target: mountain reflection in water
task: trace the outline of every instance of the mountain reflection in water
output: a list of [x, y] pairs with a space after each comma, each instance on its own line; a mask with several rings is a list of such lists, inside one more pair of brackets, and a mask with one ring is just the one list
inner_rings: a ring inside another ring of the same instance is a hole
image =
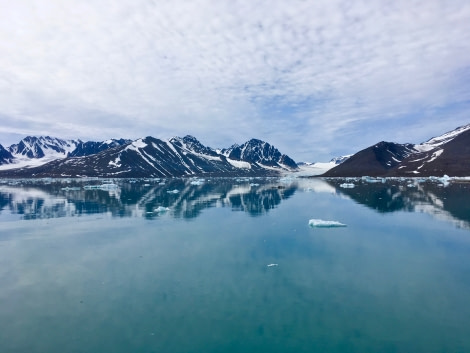
[[438, 219], [454, 222], [457, 227], [466, 228], [470, 228], [470, 182], [452, 182], [447, 185], [432, 179], [388, 179], [383, 182], [369, 182], [364, 179], [357, 179], [353, 181], [354, 187], [350, 188], [340, 186], [346, 181], [343, 179], [326, 179], [331, 186], [335, 187], [338, 192], [349, 197], [357, 203], [364, 205], [380, 213], [395, 212], [395, 211], [418, 212], [427, 213]]
[[372, 183], [359, 179], [346, 182], [355, 184], [353, 188], [340, 187], [346, 179], [256, 178], [242, 178], [180, 179], [120, 179], [110, 180], [52, 179], [4, 180], [0, 182], [0, 216], [7, 214], [19, 215], [22, 220], [77, 216], [89, 214], [107, 213], [114, 217], [143, 217], [149, 219], [157, 219], [164, 215], [177, 218], [195, 218], [205, 209], [212, 207], [229, 207], [234, 211], [243, 211], [252, 216], [259, 216], [280, 205], [282, 201], [291, 197], [297, 192], [309, 191], [330, 193], [337, 196], [347, 197], [380, 213], [401, 211], [429, 213], [436, 218], [454, 223], [458, 227], [470, 229], [470, 183], [452, 182], [447, 186], [432, 180], [406, 179], [395, 179]]
[[12, 214], [18, 214], [23, 219], [33, 219], [67, 217], [88, 214], [108, 213], [117, 217], [137, 217], [154, 218], [167, 213], [176, 218], [192, 218], [198, 216], [203, 209], [210, 207], [230, 207], [235, 211], [244, 211], [254, 216], [260, 215], [279, 205], [283, 199], [287, 199], [294, 194], [298, 186], [294, 183], [288, 185], [276, 179], [242, 179], [222, 178], [206, 180], [194, 179], [115, 180], [111, 183], [100, 180], [85, 181], [72, 179], [5, 181], [0, 187], [0, 213], [8, 210]]

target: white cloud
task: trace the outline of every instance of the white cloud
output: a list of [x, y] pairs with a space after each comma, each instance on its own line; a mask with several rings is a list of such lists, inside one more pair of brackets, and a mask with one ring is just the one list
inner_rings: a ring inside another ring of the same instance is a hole
[[468, 122], [467, 112], [470, 93], [468, 82], [470, 57], [468, 34], [470, 19], [470, 4], [465, 1], [355, 1], [203, 1], [79, 1], [39, 3], [27, 0], [11, 2], [0, 15], [0, 100], [1, 138], [11, 132], [28, 134], [32, 131], [67, 137], [93, 138], [153, 136], [162, 137], [190, 133], [212, 146], [221, 147], [253, 137], [266, 139], [297, 159], [325, 159], [336, 153], [349, 153], [382, 139], [398, 138], [405, 125], [410, 140], [443, 125], [443, 114], [449, 113], [447, 130]]

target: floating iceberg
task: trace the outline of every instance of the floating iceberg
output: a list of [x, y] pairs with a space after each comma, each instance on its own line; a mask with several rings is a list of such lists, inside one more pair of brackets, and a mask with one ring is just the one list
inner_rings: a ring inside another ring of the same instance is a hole
[[353, 188], [356, 186], [352, 183], [343, 183], [339, 185], [341, 188]]
[[448, 175], [444, 175], [443, 177], [437, 179], [445, 186], [448, 186], [451, 179]]
[[159, 207], [155, 209], [155, 212], [162, 213], [166, 212], [170, 210], [168, 207], [159, 206]]
[[335, 221], [327, 221], [319, 219], [310, 219], [309, 222], [309, 226], [313, 228], [326, 228], [341, 227], [345, 227], [348, 225]]

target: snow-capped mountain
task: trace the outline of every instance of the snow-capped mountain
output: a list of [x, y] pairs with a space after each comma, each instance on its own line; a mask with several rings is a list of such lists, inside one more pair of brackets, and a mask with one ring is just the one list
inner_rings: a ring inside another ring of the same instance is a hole
[[4, 152], [0, 149], [0, 169], [30, 168], [39, 166], [55, 160], [62, 159], [72, 156], [82, 156], [94, 154], [109, 148], [120, 146], [131, 141], [122, 139], [119, 140], [113, 139], [101, 142], [94, 142], [92, 141], [84, 142], [80, 140], [65, 140], [58, 138], [46, 136], [35, 137], [29, 135], [18, 143], [6, 148]]
[[286, 155], [281, 154], [275, 147], [266, 142], [256, 139], [252, 139], [240, 146], [234, 145], [228, 149], [222, 150], [222, 154], [231, 159], [236, 160], [241, 160], [267, 167], [275, 167], [277, 168], [281, 166], [287, 169], [293, 169], [297, 168], [297, 164], [290, 158]]
[[9, 147], [9, 150], [15, 158], [26, 157], [31, 159], [50, 158], [54, 159], [68, 156], [66, 155], [75, 149], [80, 140], [64, 140], [47, 136], [43, 137], [28, 136], [20, 141], [18, 144], [14, 144]]
[[323, 176], [349, 177], [360, 176], [441, 176], [445, 174], [453, 176], [470, 176], [470, 124], [458, 128], [420, 144], [401, 144], [382, 141], [355, 154], [341, 164], [326, 172]]
[[295, 162], [289, 157], [280, 153], [277, 149], [265, 142], [253, 139], [240, 146], [239, 150], [224, 150], [218, 151], [203, 145], [195, 138], [189, 135], [182, 138], [177, 137], [167, 140], [161, 140], [150, 136], [109, 148], [94, 154], [75, 157], [73, 152], [66, 158], [58, 159], [35, 168], [16, 169], [2, 172], [0, 176], [29, 177], [78, 177], [82, 176], [99, 177], [162, 177], [208, 175], [217, 176], [244, 175], [275, 175], [282, 171], [291, 171], [297, 169]]
[[0, 163], [1, 169], [5, 169], [25, 167], [33, 167], [58, 159], [67, 157], [68, 154], [75, 149], [80, 140], [65, 140], [53, 137], [45, 136], [38, 137], [32, 136], [28, 136], [20, 141], [18, 144], [14, 144], [5, 149], [11, 154], [11, 158], [0, 159]]
[[0, 146], [0, 165], [5, 164], [12, 163], [12, 162], [14, 158], [10, 151], [6, 149], [1, 145]]
[[334, 163], [336, 165], [340, 164], [344, 162], [353, 155], [350, 155], [352, 154], [348, 155], [347, 155], [335, 157], [330, 160], [330, 163]]

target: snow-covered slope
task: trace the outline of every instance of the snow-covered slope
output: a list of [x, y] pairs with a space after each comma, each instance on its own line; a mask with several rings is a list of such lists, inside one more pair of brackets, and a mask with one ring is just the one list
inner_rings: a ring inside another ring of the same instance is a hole
[[419, 152], [427, 152], [449, 142], [455, 138], [462, 133], [466, 131], [470, 130], [470, 124], [468, 124], [457, 128], [440, 136], [434, 137], [425, 142], [414, 146], [415, 149]]
[[299, 170], [295, 171], [296, 176], [304, 177], [309, 176], [314, 176], [321, 175], [325, 173], [329, 170], [346, 161], [346, 160], [353, 155], [346, 155], [332, 158], [329, 162], [317, 162], [313, 163], [309, 162], [302, 162], [298, 163], [298, 169]]

